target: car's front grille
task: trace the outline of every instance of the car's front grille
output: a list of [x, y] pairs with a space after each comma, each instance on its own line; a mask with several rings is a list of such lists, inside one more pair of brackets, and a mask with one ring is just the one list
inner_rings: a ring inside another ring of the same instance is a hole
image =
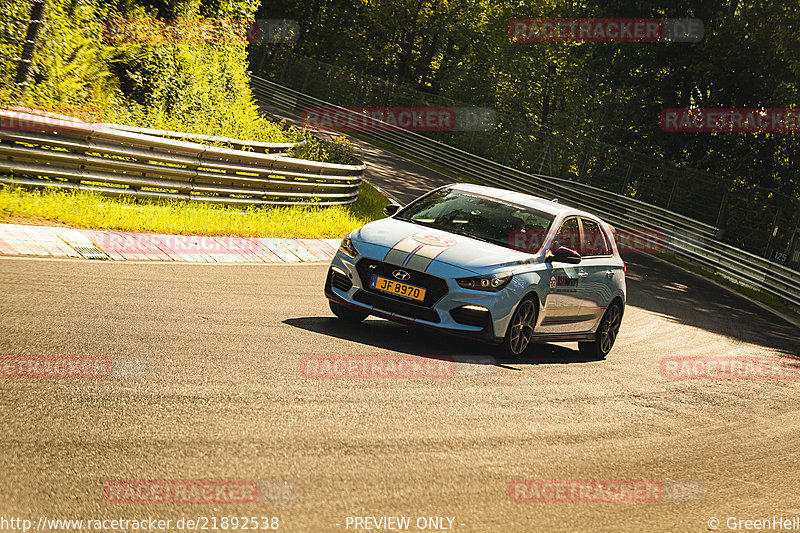
[[[415, 307], [425, 307], [430, 308], [448, 292], [447, 284], [444, 279], [425, 273], [401, 267], [373, 259], [363, 258], [355, 265], [365, 291], [370, 294], [379, 295], [386, 299], [400, 303], [409, 303], [408, 299], [398, 296], [385, 293], [369, 288], [372, 276], [377, 275], [426, 289], [425, 299], [419, 304], [409, 304]], [[398, 270], [404, 271], [410, 276], [406, 279], [400, 280], [394, 277], [392, 273]]]
[[399, 301], [395, 298], [363, 290], [360, 290], [355, 293], [353, 299], [358, 302], [373, 306], [377, 309], [390, 313], [395, 313], [404, 317], [415, 318], [432, 322], [439, 323], [440, 321], [439, 315], [432, 309], [413, 304], [407, 302]]

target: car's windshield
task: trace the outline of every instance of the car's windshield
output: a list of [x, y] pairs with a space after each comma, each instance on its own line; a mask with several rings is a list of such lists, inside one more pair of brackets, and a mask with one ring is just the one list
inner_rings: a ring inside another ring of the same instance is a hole
[[396, 218], [426, 226], [483, 240], [497, 245], [533, 253], [538, 251], [554, 217], [532, 209], [469, 193], [447, 189], [442, 189], [424, 197], [401, 210]]

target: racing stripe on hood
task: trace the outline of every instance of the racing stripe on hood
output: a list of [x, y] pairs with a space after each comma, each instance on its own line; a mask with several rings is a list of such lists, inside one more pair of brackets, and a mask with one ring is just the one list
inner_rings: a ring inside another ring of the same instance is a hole
[[406, 266], [410, 269], [424, 272], [435, 258], [449, 248], [438, 246], [424, 245], [415, 253], [411, 257], [407, 262], [405, 266]]
[[396, 244], [389, 250], [384, 258], [384, 261], [401, 267], [416, 248], [417, 249], [421, 244], [410, 236], [403, 239]]
[[402, 266], [407, 266], [410, 260], [415, 257], [415, 255], [418, 251], [424, 247], [424, 245], [420, 244], [413, 250], [412, 250], [408, 256], [403, 263]]

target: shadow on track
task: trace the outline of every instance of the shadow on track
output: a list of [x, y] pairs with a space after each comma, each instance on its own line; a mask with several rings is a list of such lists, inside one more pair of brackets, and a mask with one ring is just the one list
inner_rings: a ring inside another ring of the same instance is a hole
[[582, 363], [592, 362], [598, 360], [585, 357], [575, 348], [552, 344], [534, 344], [520, 357], [512, 358], [501, 356], [501, 348], [437, 332], [421, 327], [411, 327], [378, 318], [371, 318], [362, 323], [350, 324], [333, 317], [303, 317], [283, 320], [285, 324], [308, 331], [391, 351], [417, 356], [434, 358], [451, 357], [457, 362], [476, 364], [485, 364], [489, 361], [500, 366], [513, 365], [528, 364], [532, 365]]
[[627, 266], [627, 287], [628, 305], [651, 311], [679, 323], [699, 328], [744, 342], [776, 349], [787, 355], [800, 356], [800, 329], [745, 299], [693, 274], [643, 254], [630, 254], [624, 256]]

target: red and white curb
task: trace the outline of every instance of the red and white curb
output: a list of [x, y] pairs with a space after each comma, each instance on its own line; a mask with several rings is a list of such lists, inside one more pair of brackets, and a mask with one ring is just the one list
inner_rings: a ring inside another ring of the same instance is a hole
[[297, 239], [193, 236], [124, 232], [108, 230], [88, 230], [58, 227], [11, 224], [0, 224], [0, 256], [35, 256], [108, 260], [165, 261], [212, 263], [279, 263], [328, 262], [334, 256], [339, 245], [339, 239]]

